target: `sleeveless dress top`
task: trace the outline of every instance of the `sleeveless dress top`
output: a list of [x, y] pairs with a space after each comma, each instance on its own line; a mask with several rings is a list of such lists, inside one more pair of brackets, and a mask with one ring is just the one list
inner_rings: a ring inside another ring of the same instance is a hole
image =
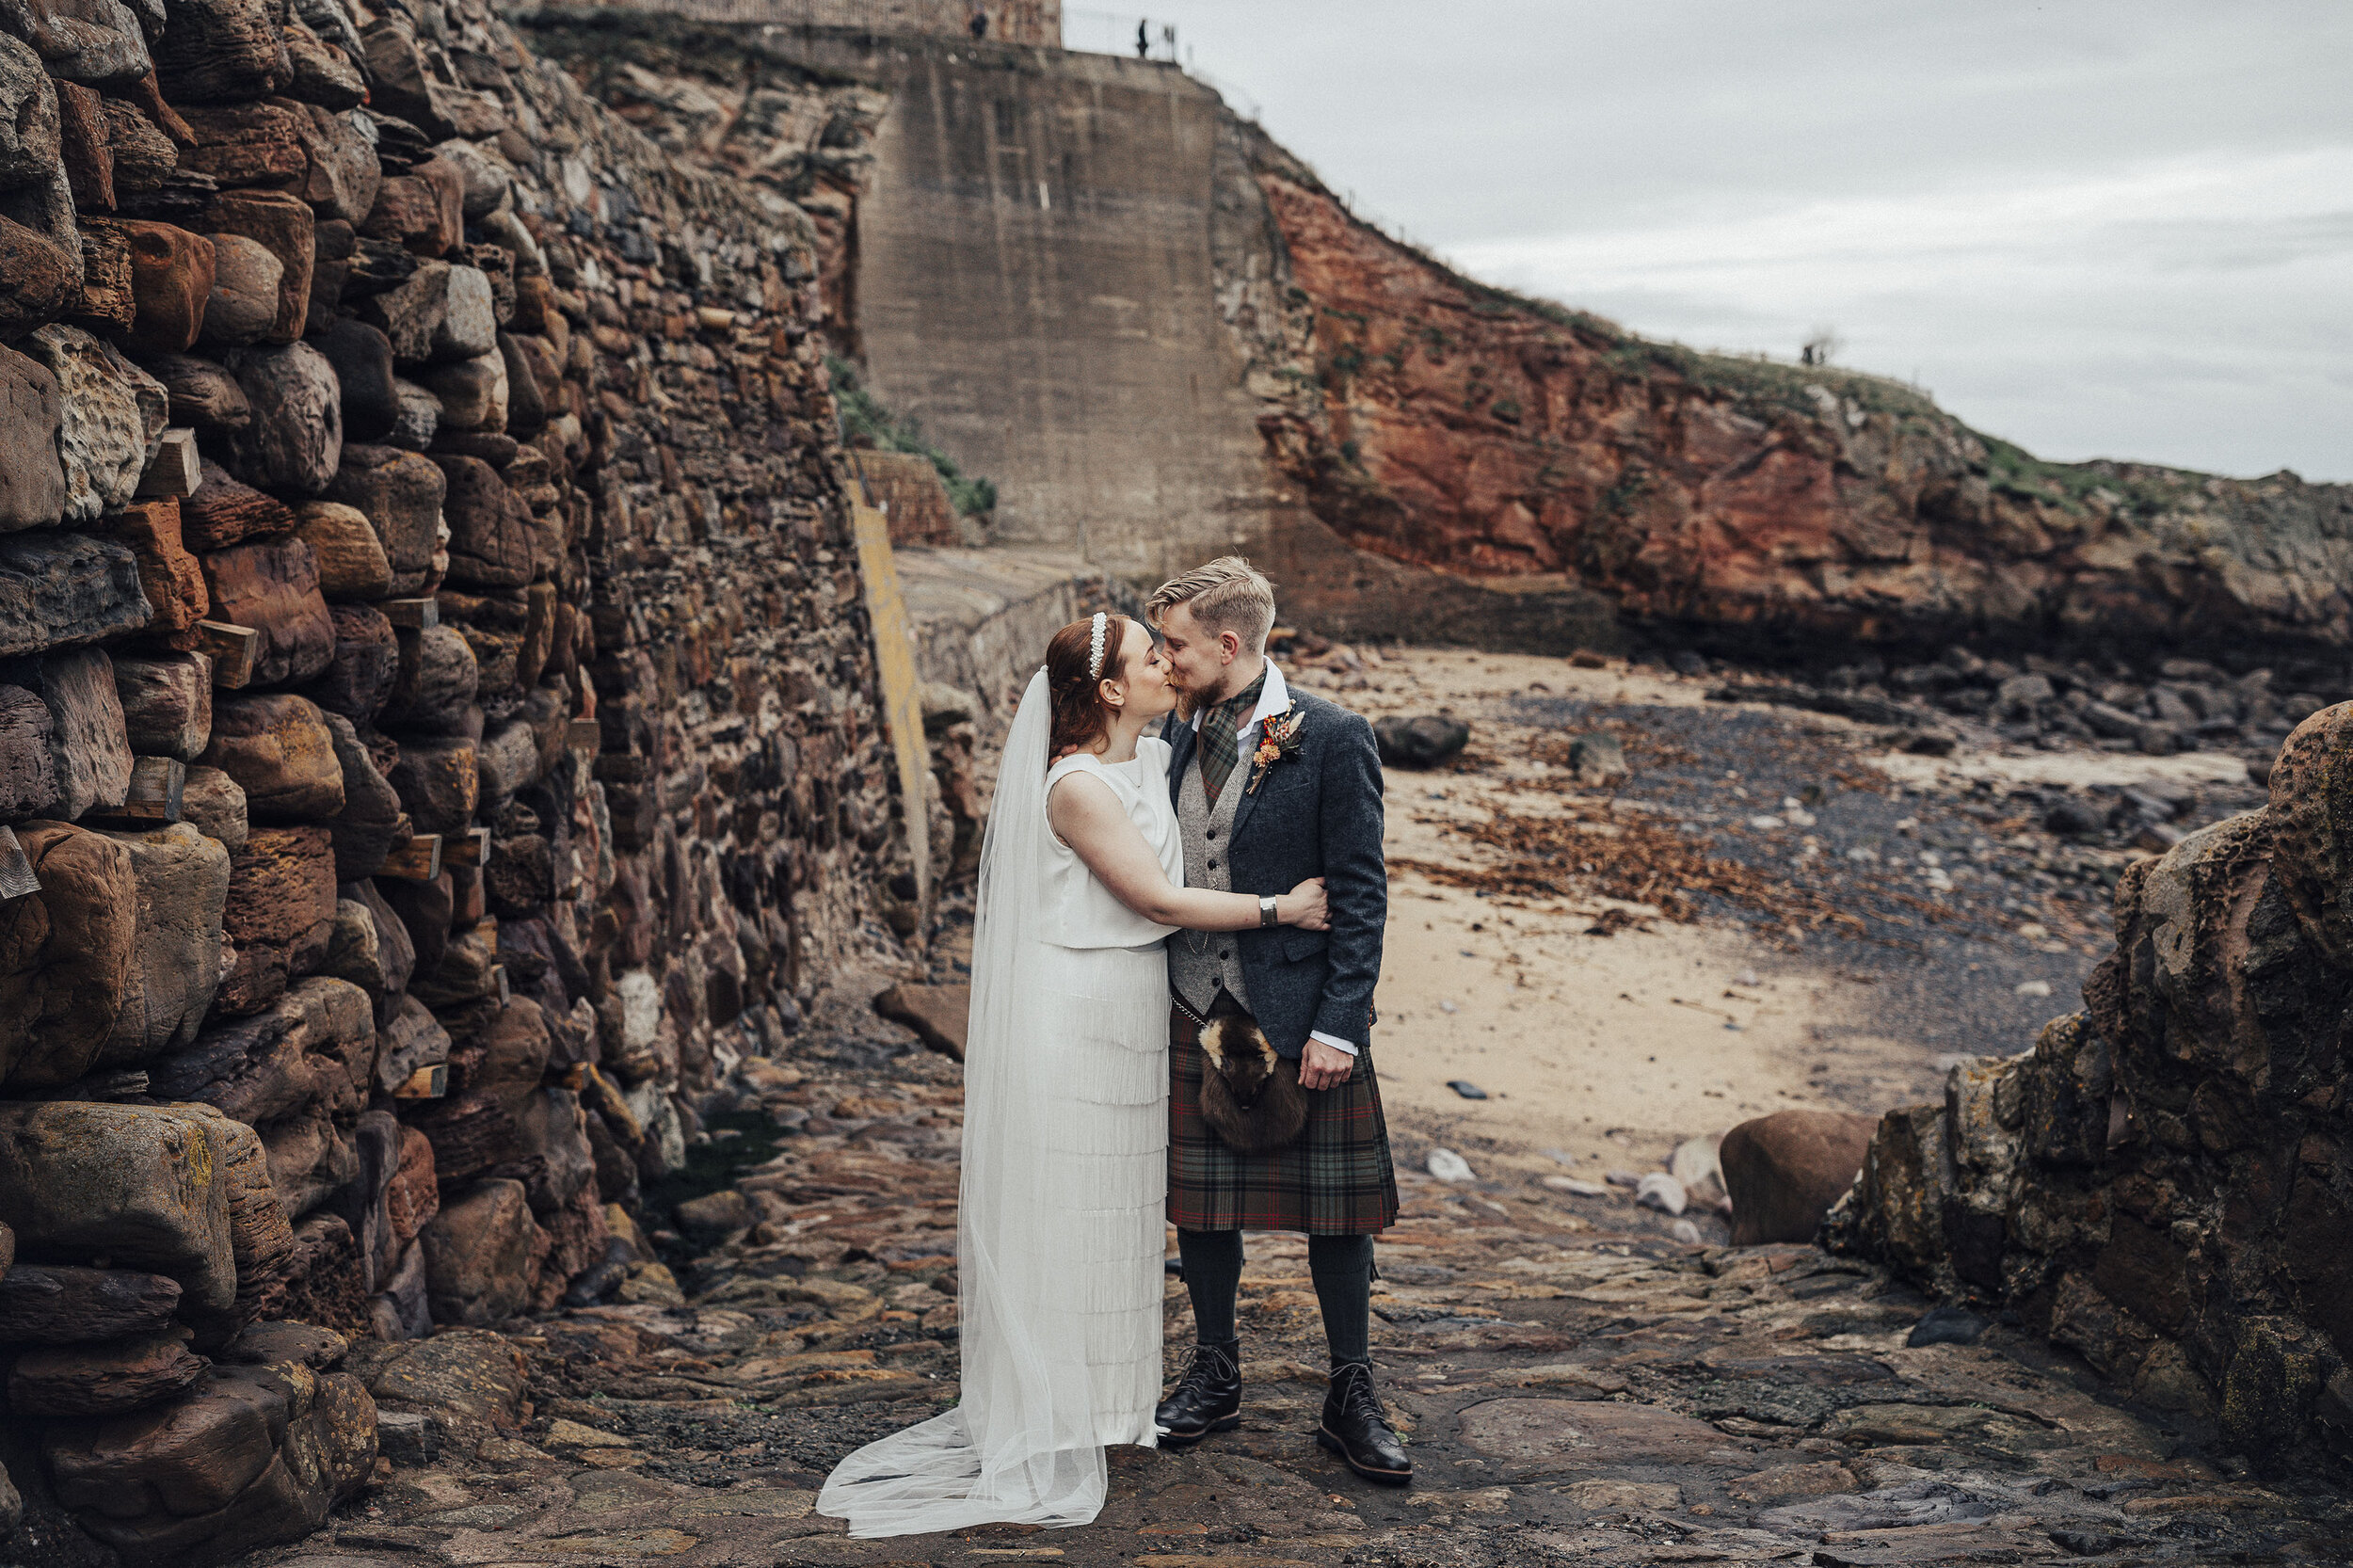
[[[1041, 912], [1043, 939], [1054, 945], [1078, 949], [1156, 949], [1176, 927], [1155, 923], [1123, 904], [1050, 829], [1048, 835], [1049, 907]], [[1123, 763], [1107, 763], [1091, 753], [1077, 753], [1051, 764], [1047, 778], [1048, 799], [1061, 780], [1083, 771], [1110, 788], [1158, 858], [1172, 886], [1184, 887], [1183, 838], [1166, 782], [1171, 751], [1166, 742], [1148, 737], [1138, 739], [1136, 757]]]

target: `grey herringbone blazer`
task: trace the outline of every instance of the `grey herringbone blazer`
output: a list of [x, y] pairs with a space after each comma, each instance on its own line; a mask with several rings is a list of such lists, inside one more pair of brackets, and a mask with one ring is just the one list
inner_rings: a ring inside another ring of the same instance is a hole
[[[1233, 891], [1256, 894], [1281, 894], [1312, 876], [1326, 879], [1332, 930], [1318, 933], [1289, 927], [1236, 933], [1252, 1011], [1281, 1056], [1297, 1058], [1313, 1031], [1366, 1047], [1369, 1043], [1385, 923], [1383, 777], [1375, 739], [1365, 718], [1294, 687], [1291, 698], [1305, 713], [1298, 755], [1273, 765], [1255, 792], [1244, 793], [1237, 808], [1228, 856]], [[1191, 727], [1170, 722], [1172, 802], [1188, 769], [1197, 766], [1197, 739]], [[1251, 741], [1225, 789], [1247, 791], [1254, 771]]]

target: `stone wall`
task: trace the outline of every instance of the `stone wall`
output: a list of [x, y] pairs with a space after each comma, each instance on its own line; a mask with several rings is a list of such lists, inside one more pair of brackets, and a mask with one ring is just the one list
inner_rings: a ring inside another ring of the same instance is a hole
[[684, 168], [524, 52], [478, 3], [178, 0], [136, 11], [103, 0], [0, 17], [0, 1552], [8, 1561], [211, 1561], [309, 1528], [368, 1479], [390, 1386], [340, 1368], [346, 1339], [495, 1322], [562, 1300], [675, 1300], [677, 1287], [607, 1222], [697, 1136], [697, 1107], [733, 1060], [778, 1046], [834, 962], [884, 944], [908, 862], [822, 361], [807, 326], [819, 312], [814, 227], [782, 197]]
[[[665, 13], [697, 21], [801, 28], [838, 29], [864, 36], [944, 38], [1059, 49], [1062, 41], [1061, 0], [631, 0], [628, 9]], [[555, 0], [546, 10], [599, 8], [610, 0]]]
[[1943, 1103], [1890, 1112], [1881, 1122], [1860, 1181], [1828, 1223], [1833, 1240], [1881, 1258], [1939, 1292], [2011, 1309], [2147, 1403], [2187, 1422], [2215, 1423], [2232, 1447], [2262, 1456], [2306, 1442], [2353, 1448], [2353, 1141], [2347, 1134], [2345, 1007], [2353, 1000], [2353, 703], [2315, 712], [2291, 735], [2271, 773], [2268, 806], [2201, 830], [2127, 871], [2116, 892], [2118, 944], [2085, 986], [2086, 1010], [2051, 1022], [2029, 1052], [1955, 1066]]

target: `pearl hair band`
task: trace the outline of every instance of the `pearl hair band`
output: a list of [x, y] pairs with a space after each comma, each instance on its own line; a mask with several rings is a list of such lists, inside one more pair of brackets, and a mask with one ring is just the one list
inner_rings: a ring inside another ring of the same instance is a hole
[[1091, 677], [1099, 678], [1104, 663], [1107, 624], [1107, 615], [1101, 611], [1093, 615], [1092, 625], [1089, 673]]

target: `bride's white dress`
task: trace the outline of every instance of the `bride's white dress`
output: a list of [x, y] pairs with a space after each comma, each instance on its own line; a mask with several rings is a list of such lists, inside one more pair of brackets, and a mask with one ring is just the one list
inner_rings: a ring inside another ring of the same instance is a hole
[[862, 1537], [924, 1533], [1000, 1521], [1064, 1526], [1091, 1522], [1106, 1496], [1105, 1444], [1153, 1445], [1160, 1384], [1167, 1128], [1168, 987], [1161, 941], [1170, 932], [1124, 907], [1049, 829], [1045, 800], [1054, 782], [1086, 771], [1112, 789], [1174, 884], [1182, 885], [1182, 841], [1166, 786], [1167, 745], [1146, 739], [1127, 764], [1074, 756], [1048, 768], [1048, 706], [1042, 671], [1027, 691], [1009, 736], [984, 847], [974, 936], [959, 1219], [960, 1404], [947, 1413], [869, 1445], [843, 1460], [825, 1483], [817, 1506]]

